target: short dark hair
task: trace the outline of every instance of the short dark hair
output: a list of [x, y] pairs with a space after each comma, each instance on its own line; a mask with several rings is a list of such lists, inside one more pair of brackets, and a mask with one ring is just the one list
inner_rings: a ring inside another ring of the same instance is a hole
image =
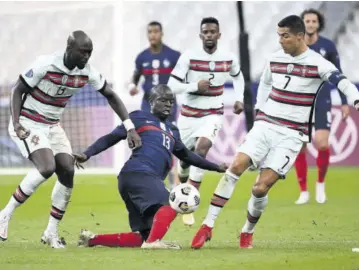
[[166, 91], [172, 91], [168, 85], [164, 84], [158, 84], [151, 89], [150, 93], [149, 100], [152, 101], [159, 96], [163, 95]]
[[149, 27], [150, 26], [157, 26], [161, 29], [159, 30], [162, 31], [162, 24], [160, 22], [156, 21], [151, 21], [150, 24], [149, 22], [147, 26]]
[[295, 15], [290, 15], [281, 20], [278, 24], [278, 27], [285, 27], [289, 28], [290, 32], [296, 34], [301, 33], [305, 34], [305, 26], [303, 21], [299, 16]]
[[325, 27], [325, 19], [323, 15], [317, 10], [313, 9], [307, 9], [303, 11], [300, 16], [302, 20], [304, 20], [304, 16], [308, 14], [315, 14], [317, 16], [319, 24], [318, 32], [321, 32]]
[[202, 19], [200, 26], [202, 26], [204, 24], [216, 24], [218, 27], [219, 29], [219, 23], [217, 19], [213, 17], [206, 17]]

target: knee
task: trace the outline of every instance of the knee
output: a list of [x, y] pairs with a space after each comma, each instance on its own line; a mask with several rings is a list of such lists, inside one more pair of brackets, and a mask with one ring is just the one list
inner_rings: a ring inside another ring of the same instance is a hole
[[55, 162], [50, 162], [50, 161], [45, 164], [41, 165], [38, 169], [39, 173], [46, 179], [50, 178], [53, 174], [55, 172], [56, 168]]
[[324, 139], [320, 139], [316, 140], [316, 145], [318, 150], [321, 151], [327, 150], [329, 148], [329, 144], [328, 140]]
[[211, 141], [207, 140], [205, 141], [203, 141], [196, 145], [195, 152], [202, 157], [205, 158], [208, 152], [212, 145]]
[[266, 196], [270, 188], [270, 186], [265, 183], [261, 182], [256, 182], [258, 183], [255, 183], [252, 189], [252, 193], [255, 197], [259, 198], [264, 197]]
[[245, 157], [240, 153], [238, 154], [237, 154], [230, 166], [229, 169], [230, 172], [235, 175], [240, 176], [250, 165], [250, 159]]

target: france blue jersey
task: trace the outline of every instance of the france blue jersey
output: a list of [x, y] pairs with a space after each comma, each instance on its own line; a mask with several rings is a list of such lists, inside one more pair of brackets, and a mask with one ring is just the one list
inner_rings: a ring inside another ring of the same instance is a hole
[[[141, 138], [142, 142], [142, 146], [132, 152], [133, 153], [120, 172], [142, 172], [154, 175], [159, 178], [163, 179], [167, 176], [172, 164], [172, 153], [180, 159], [190, 164], [200, 168], [215, 171], [219, 169], [217, 165], [202, 158], [196, 154], [188, 150], [182, 142], [180, 138], [179, 129], [167, 120], [163, 122], [158, 118], [152, 114], [144, 111], [135, 111], [130, 113], [130, 117], [135, 126], [137, 132]], [[127, 135], [126, 128], [122, 125], [115, 128], [111, 133], [100, 138], [84, 152], [88, 158], [93, 156], [112, 146], [121, 140], [126, 139]]]
[[180, 55], [179, 51], [174, 50], [167, 46], [163, 44], [161, 52], [157, 53], [152, 53], [150, 48], [146, 49], [139, 54], [136, 59], [136, 69], [140, 74], [144, 76], [145, 80], [143, 86], [142, 86], [145, 92], [145, 98], [153, 87], [159, 84], [167, 84], [168, 80], [173, 68], [175, 67]]
[[[308, 45], [309, 48], [320, 54], [326, 59], [332, 63], [337, 67], [340, 72], [342, 72], [340, 64], [340, 59], [335, 44], [330, 40], [321, 36], [319, 36], [317, 42], [311, 45]], [[334, 87], [330, 83], [326, 82], [323, 86], [318, 95], [317, 101], [317, 105], [321, 106], [322, 103], [324, 107], [326, 101], [331, 99], [330, 94], [330, 90]], [[342, 104], [347, 104], [347, 100], [345, 96], [342, 92], [339, 91], [340, 96], [342, 101]]]

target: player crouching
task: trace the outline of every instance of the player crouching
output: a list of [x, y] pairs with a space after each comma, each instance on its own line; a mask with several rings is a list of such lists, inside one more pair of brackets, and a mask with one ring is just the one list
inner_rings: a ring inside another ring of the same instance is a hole
[[[179, 131], [173, 124], [166, 120], [171, 113], [175, 97], [169, 87], [165, 85], [157, 85], [151, 90], [150, 97], [151, 112], [135, 111], [129, 114], [142, 141], [142, 148], [134, 149], [130, 158], [125, 164], [118, 177], [118, 186], [121, 197], [124, 201], [129, 214], [129, 222], [132, 232], [111, 234], [95, 234], [86, 230], [81, 231], [78, 245], [89, 247], [101, 245], [111, 247], [141, 247], [147, 249], [180, 249], [179, 245], [161, 241], [178, 213], [169, 206], [169, 192], [166, 188], [163, 181], [171, 168], [172, 154], [187, 163], [203, 169], [220, 172], [225, 172], [227, 166], [223, 164], [219, 165], [212, 163], [187, 149], [180, 139]], [[122, 124], [109, 134], [102, 137], [93, 144], [82, 154], [74, 154], [77, 164], [84, 162], [92, 156], [96, 155], [126, 138], [126, 130]]]

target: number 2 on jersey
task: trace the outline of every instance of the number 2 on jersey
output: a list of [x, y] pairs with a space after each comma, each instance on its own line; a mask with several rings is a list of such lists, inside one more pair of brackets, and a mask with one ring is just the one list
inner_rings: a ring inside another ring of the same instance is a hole
[[288, 80], [287, 81], [283, 89], [286, 89], [291, 79], [291, 77], [290, 76], [286, 76], [284, 77]]
[[170, 137], [162, 133], [163, 139], [163, 146], [165, 147], [169, 150], [170, 150], [171, 142]]
[[209, 81], [212, 85], [212, 82], [210, 82], [214, 79], [215, 75], [212, 73], [208, 74], [210, 75]]
[[159, 74], [156, 73], [152, 75], [152, 85], [155, 86], [159, 84]]

